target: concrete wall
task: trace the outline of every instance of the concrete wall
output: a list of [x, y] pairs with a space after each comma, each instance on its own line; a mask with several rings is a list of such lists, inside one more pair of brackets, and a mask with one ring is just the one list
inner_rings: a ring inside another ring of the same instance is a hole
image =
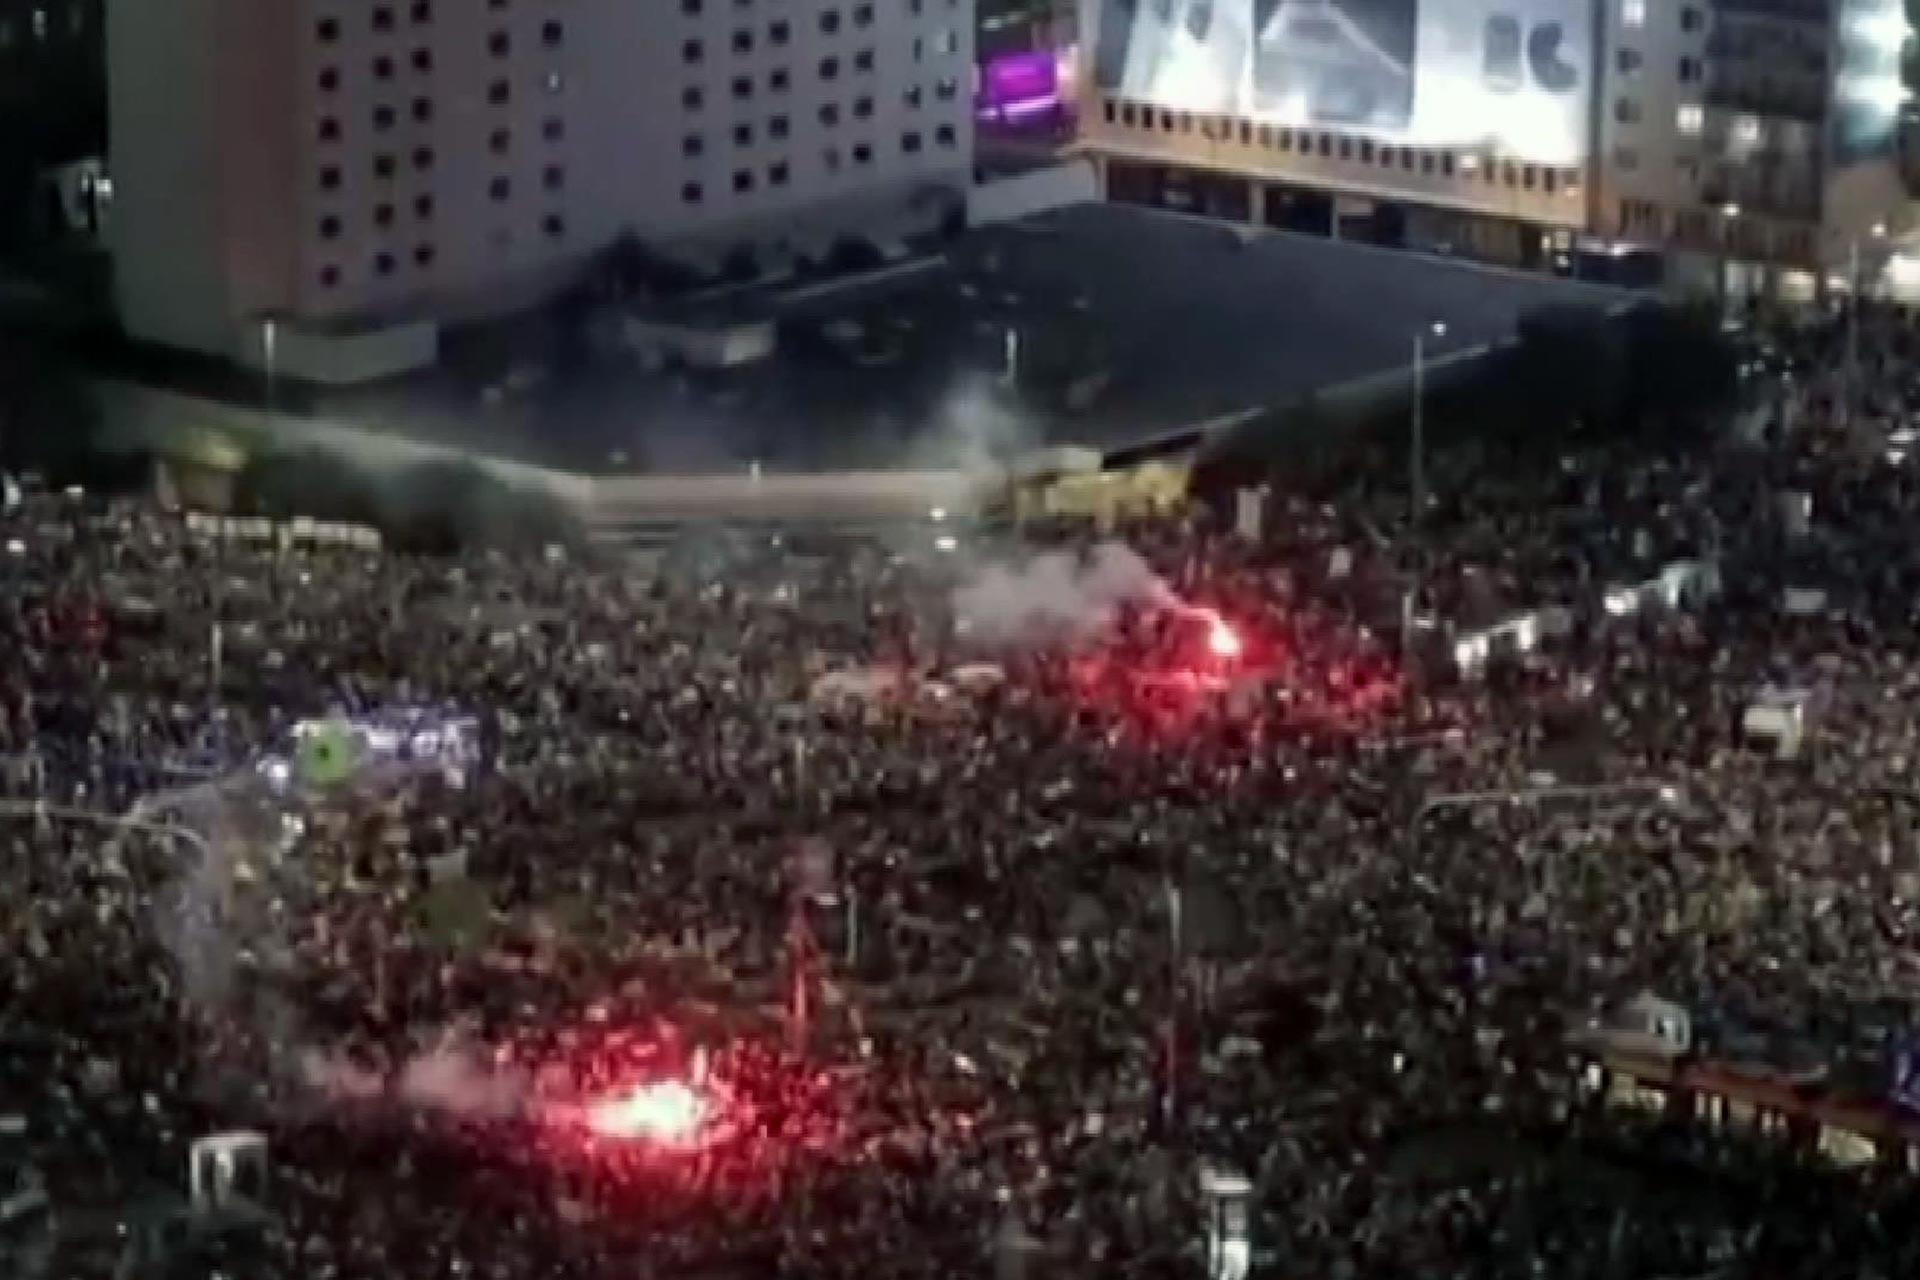
[[967, 207], [969, 226], [979, 226], [1015, 220], [1052, 209], [1100, 200], [1101, 196], [1098, 174], [1091, 160], [1081, 158], [977, 185], [968, 192]]
[[103, 420], [111, 425], [111, 444], [125, 449], [189, 450], [237, 442], [241, 450], [327, 451], [374, 472], [395, 471], [427, 462], [470, 462], [502, 482], [582, 506], [592, 503], [593, 485], [591, 478], [488, 457], [350, 425], [295, 417], [117, 381], [101, 381], [93, 386]]

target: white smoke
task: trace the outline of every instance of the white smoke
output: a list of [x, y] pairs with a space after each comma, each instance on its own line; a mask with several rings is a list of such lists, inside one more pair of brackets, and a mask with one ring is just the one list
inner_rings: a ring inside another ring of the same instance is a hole
[[498, 1067], [480, 1049], [454, 1037], [408, 1058], [390, 1077], [335, 1054], [311, 1048], [302, 1055], [301, 1074], [307, 1088], [333, 1102], [353, 1105], [382, 1102], [463, 1119], [503, 1119], [521, 1112], [529, 1096], [529, 1082], [522, 1073]]
[[1046, 552], [1019, 563], [988, 563], [978, 566], [954, 592], [952, 604], [957, 625], [969, 636], [993, 644], [1019, 644], [1082, 639], [1111, 626], [1119, 609], [1131, 603], [1181, 607], [1176, 595], [1140, 556], [1122, 543], [1106, 542], [1081, 555], [1065, 551]]

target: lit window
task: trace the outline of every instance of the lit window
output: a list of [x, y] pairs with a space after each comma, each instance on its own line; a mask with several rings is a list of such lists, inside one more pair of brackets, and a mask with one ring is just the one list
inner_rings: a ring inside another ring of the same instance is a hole
[[1735, 118], [1733, 133], [1734, 142], [1741, 147], [1752, 148], [1760, 145], [1762, 134], [1762, 125], [1757, 116], [1742, 115]]
[[1700, 104], [1681, 104], [1676, 113], [1676, 128], [1682, 135], [1691, 137], [1700, 135], [1704, 124], [1704, 112]]
[[1646, 13], [1646, 0], [1622, 0], [1620, 18], [1622, 25], [1628, 28], [1639, 28], [1645, 25]]

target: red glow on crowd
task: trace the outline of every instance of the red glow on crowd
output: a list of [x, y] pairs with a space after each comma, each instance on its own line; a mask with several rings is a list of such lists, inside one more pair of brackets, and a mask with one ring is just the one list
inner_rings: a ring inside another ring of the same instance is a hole
[[588, 1127], [599, 1137], [620, 1140], [638, 1140], [665, 1147], [691, 1147], [698, 1143], [713, 1117], [713, 1100], [683, 1080], [672, 1079], [644, 1082], [623, 1093], [590, 1104], [585, 1111]]

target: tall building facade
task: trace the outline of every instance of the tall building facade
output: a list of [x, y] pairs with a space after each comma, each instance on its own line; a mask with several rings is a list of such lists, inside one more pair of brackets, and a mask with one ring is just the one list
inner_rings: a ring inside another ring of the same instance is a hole
[[967, 0], [166, 0], [108, 0], [115, 269], [123, 323], [137, 337], [203, 352], [253, 355], [265, 320], [282, 334], [366, 334], [403, 321], [484, 314], [530, 303], [571, 278], [583, 261], [621, 236], [716, 247], [760, 243], [793, 227], [836, 226], [931, 187], [966, 187], [971, 168], [972, 15]]
[[1909, 37], [1901, 0], [1084, 0], [1081, 144], [1103, 169], [1109, 193], [1233, 217], [1560, 270], [1649, 250], [1739, 268], [1770, 287], [1789, 277], [1817, 284], [1866, 237], [1896, 224], [1906, 199], [1896, 164], [1901, 51]]

